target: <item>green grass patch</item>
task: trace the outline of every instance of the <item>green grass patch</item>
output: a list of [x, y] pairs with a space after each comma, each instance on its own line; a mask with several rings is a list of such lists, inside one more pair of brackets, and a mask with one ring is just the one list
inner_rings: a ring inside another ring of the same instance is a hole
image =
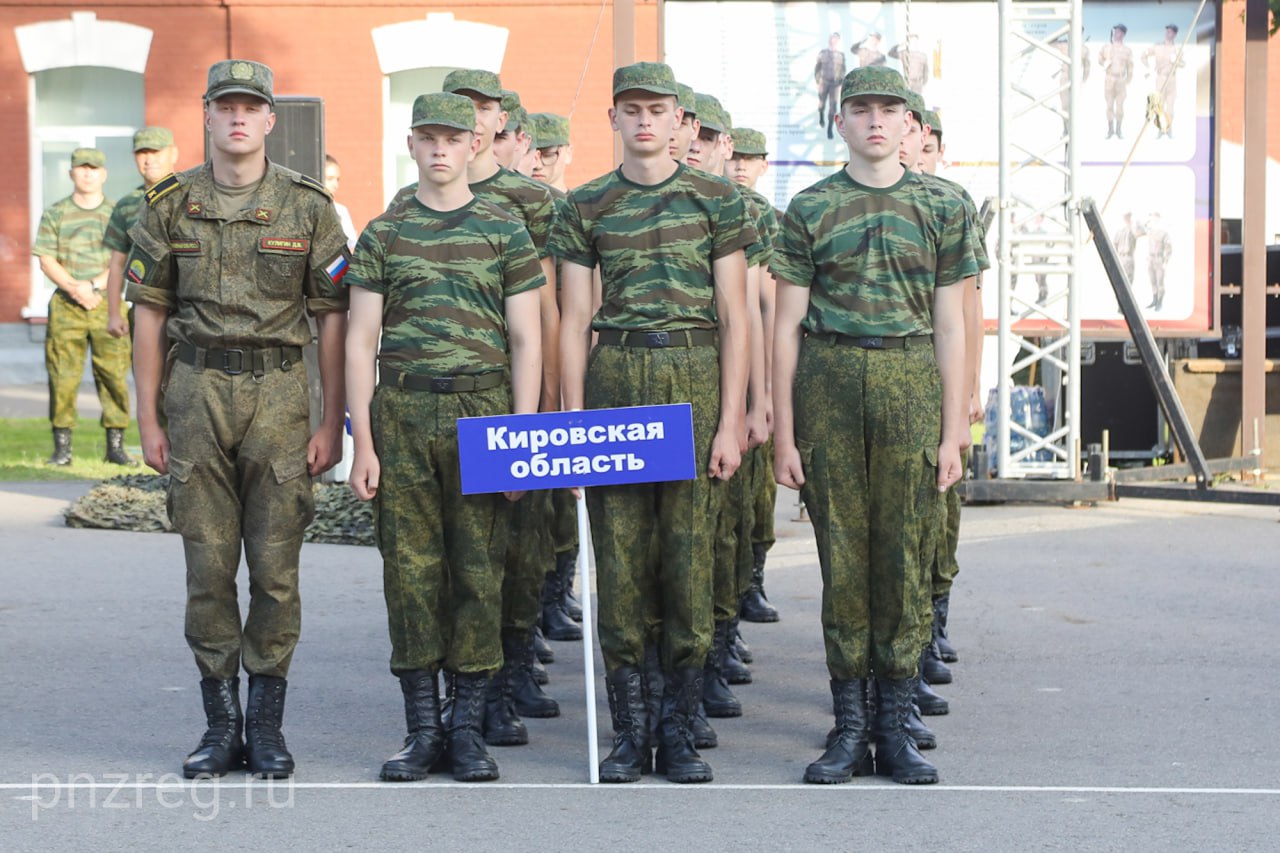
[[[95, 419], [79, 419], [72, 433], [73, 462], [65, 467], [48, 465], [47, 461], [53, 450], [52, 428], [46, 418], [0, 418], [0, 481], [100, 480], [126, 473], [141, 472], [145, 468], [125, 468], [102, 461], [106, 447], [106, 432]], [[125, 433], [125, 446], [130, 455], [141, 462], [140, 441], [136, 425], [132, 421]]]

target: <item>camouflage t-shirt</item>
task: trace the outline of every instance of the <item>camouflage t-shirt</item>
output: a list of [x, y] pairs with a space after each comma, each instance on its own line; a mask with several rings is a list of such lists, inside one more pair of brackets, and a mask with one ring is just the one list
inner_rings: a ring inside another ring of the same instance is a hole
[[987, 253], [985, 235], [982, 230], [977, 207], [968, 191], [959, 183], [943, 177], [921, 173], [922, 177], [929, 181], [935, 181], [950, 189], [960, 198], [966, 209], [974, 226], [972, 230], [973, 243], [972, 249], [980, 272], [988, 270], [991, 266]]
[[[755, 202], [762, 215], [760, 220], [764, 227], [760, 235], [770, 248], [770, 257], [776, 243], [779, 226], [777, 211], [765, 196], [754, 189], [740, 185], [739, 189], [744, 195]], [[756, 226], [760, 231], [760, 224]]]
[[144, 201], [145, 187], [139, 187], [126, 195], [117, 202], [110, 216], [103, 241], [107, 249], [127, 254], [133, 245], [128, 236], [128, 231], [136, 223], [139, 211]]
[[972, 250], [972, 225], [964, 205], [951, 190], [908, 171], [890, 188], [871, 188], [858, 184], [843, 169], [798, 193], [790, 203], [781, 228], [771, 270], [777, 278], [810, 289], [809, 308], [802, 325], [809, 333], [860, 336], [901, 336], [931, 333], [933, 289], [948, 286], [978, 273]]
[[543, 286], [545, 280], [529, 234], [519, 219], [479, 198], [454, 211], [438, 212], [413, 197], [372, 221], [361, 234], [346, 283], [384, 296], [380, 363], [408, 373], [435, 377], [484, 373], [505, 368], [509, 362], [505, 298]]
[[103, 246], [103, 238], [113, 207], [112, 202], [104, 199], [97, 207], [90, 209], [81, 208], [69, 196], [50, 206], [42, 215], [33, 248], [33, 256], [54, 258], [75, 280], [89, 280], [103, 272], [108, 266], [111, 251]]
[[718, 324], [714, 298], [713, 261], [745, 248], [757, 240], [741, 194], [727, 182], [680, 165], [669, 179], [651, 187], [628, 181], [618, 169], [572, 190], [552, 236], [551, 253], [565, 261], [589, 268], [600, 265], [603, 288], [603, 303], [592, 324], [595, 329], [670, 331], [695, 328], [714, 329]]
[[[554, 197], [547, 185], [521, 174], [502, 168], [491, 177], [469, 185], [472, 192], [477, 198], [490, 202], [519, 219], [525, 224], [540, 259], [546, 257], [548, 241], [556, 215], [557, 207]], [[388, 207], [388, 213], [415, 195], [418, 187], [418, 181], [398, 190]]]

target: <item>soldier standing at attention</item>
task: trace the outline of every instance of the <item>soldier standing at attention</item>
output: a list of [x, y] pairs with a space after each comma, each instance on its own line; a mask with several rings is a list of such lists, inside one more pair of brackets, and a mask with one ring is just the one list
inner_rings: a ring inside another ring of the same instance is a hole
[[846, 65], [840, 41], [841, 37], [839, 33], [832, 33], [828, 40], [828, 46], [819, 53], [814, 70], [814, 79], [818, 89], [819, 103], [818, 117], [820, 126], [827, 126], [827, 139], [833, 138], [833, 121], [838, 108], [838, 95], [841, 82], [845, 74]]
[[176, 166], [178, 154], [171, 131], [160, 127], [146, 127], [136, 132], [133, 137], [134, 158], [143, 184], [120, 199], [112, 211], [104, 238], [104, 244], [111, 252], [107, 285], [108, 330], [115, 338], [130, 334], [131, 320], [121, 309], [123, 303], [125, 262], [132, 246], [127, 232], [135, 224], [147, 190], [172, 172]]
[[48, 464], [64, 466], [72, 462], [72, 431], [77, 419], [76, 399], [84, 367], [86, 349], [91, 349], [93, 374], [103, 412], [101, 422], [107, 437], [106, 462], [122, 465], [136, 465], [123, 449], [123, 435], [129, 421], [127, 375], [130, 357], [130, 341], [115, 337], [108, 332], [108, 308], [102, 296], [107, 283], [110, 250], [102, 243], [114, 205], [102, 194], [107, 175], [105, 154], [96, 148], [79, 148], [72, 152], [70, 174], [74, 193], [50, 206], [41, 217], [33, 249], [42, 272], [57, 287], [49, 303], [45, 350], [54, 449]]
[[545, 184], [560, 198], [568, 193], [565, 178], [567, 168], [572, 162], [572, 146], [570, 142], [570, 124], [568, 118], [551, 113], [535, 113], [531, 117], [538, 137], [537, 154], [531, 177]]
[[[126, 266], [129, 298], [136, 304], [135, 365], [140, 430], [146, 464], [169, 476], [168, 510], [175, 529], [182, 535], [187, 567], [186, 637], [199, 667], [208, 731], [183, 765], [185, 776], [221, 775], [239, 766], [243, 755], [252, 774], [276, 778], [292, 774], [294, 764], [281, 730], [289, 666], [300, 630], [299, 559], [304, 531], [314, 511], [311, 480], [339, 460], [345, 409], [343, 374], [347, 291], [342, 283], [350, 253], [330, 197], [319, 182], [267, 161], [264, 142], [275, 123], [272, 69], [257, 62], [227, 59], [211, 66], [204, 101], [211, 160], [199, 167], [162, 179], [147, 192]], [[320, 429], [309, 435], [309, 388], [301, 349], [312, 337], [303, 311], [316, 315], [324, 409]], [[235, 582], [243, 546], [251, 579], [248, 617], [241, 621]], [[241, 715], [238, 674], [242, 660], [249, 677], [247, 710]], [[158, 423], [155, 404], [165, 382], [166, 432]]]
[[1121, 267], [1131, 288], [1134, 284], [1135, 268], [1135, 256], [1137, 239], [1145, 233], [1140, 226], [1135, 226], [1132, 220], [1132, 212], [1126, 212], [1123, 216], [1123, 225], [1113, 233], [1112, 239]]
[[1172, 128], [1177, 96], [1177, 69], [1183, 67], [1185, 63], [1179, 57], [1179, 49], [1176, 43], [1176, 39], [1179, 29], [1176, 25], [1170, 24], [1165, 27], [1165, 37], [1163, 43], [1150, 45], [1142, 55], [1142, 63], [1147, 69], [1147, 76], [1155, 75], [1152, 86], [1152, 91], [1158, 98], [1161, 111], [1163, 115], [1163, 126], [1158, 128], [1157, 138], [1164, 137], [1172, 138]]
[[[848, 167], [800, 192], [789, 204], [771, 266], [779, 284], [774, 360], [775, 466], [778, 483], [801, 491], [815, 530], [823, 581], [822, 621], [837, 729], [827, 751], [804, 772], [807, 783], [838, 783], [869, 772], [874, 738], [876, 772], [903, 783], [936, 783], [937, 771], [921, 757], [907, 727], [920, 651], [930, 633], [918, 603], [929, 577], [929, 539], [936, 534], [941, 494], [960, 479], [966, 391], [962, 281], [976, 274], [967, 212], [953, 192], [929, 185], [901, 165], [899, 146], [906, 129], [905, 103], [911, 94], [900, 74], [888, 68], [855, 68], [844, 80], [838, 128], [850, 151]], [[869, 680], [874, 677], [879, 699], [873, 725], [867, 719]]]
[[701, 123], [696, 114], [696, 96], [692, 88], [683, 84], [677, 83], [678, 95], [678, 106], [682, 112], [682, 118], [671, 138], [668, 148], [671, 158], [680, 163], [686, 163], [690, 148], [694, 139], [699, 136]]
[[1160, 312], [1165, 296], [1165, 271], [1173, 250], [1173, 243], [1167, 230], [1164, 226], [1158, 212], [1152, 212], [1143, 228], [1148, 250], [1148, 275], [1152, 290], [1152, 300], [1146, 307]]
[[[651, 613], [660, 618], [664, 681], [655, 767], [673, 782], [709, 782], [714, 774], [695, 749], [689, 723], [702, 699], [703, 667], [712, 642], [712, 566], [716, 520], [724, 484], [738, 468], [746, 437], [743, 408], [748, 371], [745, 248], [757, 239], [739, 193], [726, 183], [672, 161], [668, 145], [681, 121], [674, 75], [666, 64], [643, 62], [615, 69], [610, 122], [623, 139], [622, 166], [571, 191], [553, 239], [554, 253], [563, 260], [562, 396], [566, 409], [691, 403], [695, 445], [703, 475], [692, 481], [590, 488], [586, 494], [598, 567], [599, 629], [615, 738], [613, 750], [600, 764], [601, 782], [633, 782], [650, 769], [651, 755], [643, 666]], [[593, 310], [592, 271], [599, 264], [603, 290], [600, 311]], [[587, 359], [593, 328], [599, 343]]]
[[1108, 125], [1107, 138], [1123, 139], [1121, 128], [1124, 115], [1124, 103], [1127, 93], [1127, 87], [1133, 76], [1133, 58], [1132, 49], [1123, 43], [1128, 30], [1125, 24], [1116, 24], [1111, 31], [1111, 43], [1102, 46], [1099, 52], [1099, 64], [1105, 73], [1104, 88], [1104, 95]]
[[[391, 668], [402, 684], [408, 732], [404, 748], [384, 764], [380, 776], [389, 782], [422, 779], [440, 756], [444, 744], [437, 679], [441, 666], [452, 675], [455, 694], [448, 726], [448, 754], [457, 781], [497, 780], [499, 767], [486, 750], [483, 729], [490, 683], [505, 660], [500, 638], [504, 564], [511, 511], [502, 495], [461, 495], [456, 419], [537, 411], [540, 361], [538, 289], [545, 284], [535, 249], [521, 220], [474, 196], [467, 182], [467, 165], [480, 145], [473, 101], [456, 93], [420, 95], [414, 103], [409, 148], [420, 170], [415, 196], [374, 220], [362, 233], [349, 280], [352, 290], [347, 372], [355, 453], [350, 482], [360, 500], [373, 500], [392, 647]], [[380, 369], [375, 392], [375, 357]]]
[[518, 93], [511, 90], [503, 90], [501, 102], [502, 110], [507, 113], [508, 118], [502, 130], [495, 134], [493, 146], [494, 156], [499, 165], [509, 170], [518, 171], [517, 167], [530, 150], [532, 137], [528, 112], [522, 107]]

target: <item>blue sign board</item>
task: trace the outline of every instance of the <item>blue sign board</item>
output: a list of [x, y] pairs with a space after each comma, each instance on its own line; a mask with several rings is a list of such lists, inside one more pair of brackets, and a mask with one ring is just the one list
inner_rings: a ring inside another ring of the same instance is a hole
[[690, 403], [460, 419], [457, 423], [463, 494], [690, 480], [697, 476]]

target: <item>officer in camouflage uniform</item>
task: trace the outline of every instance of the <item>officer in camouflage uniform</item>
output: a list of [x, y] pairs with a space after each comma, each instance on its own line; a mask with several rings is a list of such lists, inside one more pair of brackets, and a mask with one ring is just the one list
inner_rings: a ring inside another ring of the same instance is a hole
[[[650, 768], [651, 752], [642, 667], [651, 613], [660, 614], [664, 680], [656, 769], [675, 782], [709, 782], [713, 773], [694, 747], [689, 721], [702, 699], [703, 667], [712, 642], [712, 565], [716, 519], [724, 485], [738, 467], [746, 436], [742, 408], [748, 371], [745, 248], [757, 239], [739, 194], [728, 185], [671, 160], [668, 145], [681, 119], [674, 76], [665, 64], [641, 62], [614, 71], [611, 124], [621, 135], [624, 152], [621, 167], [573, 190], [553, 236], [553, 252], [563, 260], [563, 402], [567, 408], [691, 403], [696, 451], [705, 475], [693, 481], [591, 488], [586, 495], [598, 568], [599, 630], [615, 733], [614, 748], [600, 765], [601, 781], [632, 782]], [[601, 308], [592, 312], [592, 271], [599, 264], [603, 290]], [[587, 358], [593, 328], [598, 335], [596, 349]]]
[[144, 183], [120, 199], [113, 209], [104, 237], [104, 244], [111, 252], [107, 287], [108, 331], [116, 338], [129, 334], [132, 324], [132, 310], [127, 318], [121, 307], [123, 300], [125, 262], [132, 245], [127, 233], [137, 220], [146, 190], [174, 171], [179, 154], [170, 130], [159, 127], [144, 127], [133, 135], [134, 159]]
[[113, 206], [101, 193], [107, 176], [105, 154], [96, 148], [78, 148], [72, 153], [70, 173], [75, 192], [49, 207], [41, 217], [33, 249], [42, 272], [56, 287], [48, 308], [45, 353], [49, 385], [49, 402], [54, 448], [48, 464], [64, 466], [72, 462], [72, 432], [77, 418], [76, 399], [83, 371], [86, 349], [91, 349], [93, 374], [103, 412], [101, 422], [107, 437], [106, 461], [124, 466], [137, 464], [123, 451], [123, 434], [129, 423], [127, 378], [130, 356], [130, 342], [112, 337], [107, 330], [108, 310], [103, 297], [110, 254], [102, 241]]
[[[126, 265], [127, 296], [136, 305], [135, 374], [144, 457], [150, 466], [169, 475], [168, 514], [183, 539], [187, 569], [186, 636], [199, 668], [209, 731], [184, 764], [185, 776], [220, 775], [240, 765], [243, 750], [251, 774], [271, 777], [288, 776], [295, 766], [281, 732], [288, 669], [300, 630], [299, 559], [304, 530], [314, 514], [311, 480], [339, 460], [344, 416], [343, 349], [348, 291], [342, 283], [350, 253], [330, 196], [318, 182], [266, 160], [265, 138], [275, 121], [271, 68], [256, 62], [229, 59], [211, 66], [204, 101], [211, 156], [208, 163], [161, 180], [150, 189], [130, 237], [134, 243]], [[320, 428], [309, 437], [309, 389], [301, 348], [312, 339], [304, 311], [317, 317], [324, 410]], [[249, 611], [242, 624], [235, 581], [243, 544], [250, 580]], [[238, 672], [242, 661], [249, 676], [248, 707], [241, 715]], [[155, 412], [162, 383], [168, 432], [160, 427]]]
[[[416, 194], [370, 223], [360, 238], [349, 282], [353, 287], [347, 371], [355, 452], [350, 481], [358, 498], [374, 501], [376, 537], [384, 563], [384, 584], [392, 649], [391, 670], [402, 682], [408, 730], [404, 748], [383, 765], [381, 777], [391, 782], [424, 779], [444, 747], [436, 672], [442, 667], [453, 676], [454, 700], [449, 718], [448, 751], [456, 780], [479, 781], [499, 778], [497, 764], [485, 750], [484, 723], [490, 683], [509, 652], [500, 639], [510, 508], [502, 495], [461, 495], [456, 419], [536, 411], [540, 387], [539, 290], [545, 283], [535, 248], [521, 220], [476, 197], [468, 187], [467, 166], [480, 146], [473, 100], [460, 94], [434, 93], [415, 99], [409, 147], [420, 168]], [[374, 392], [375, 356], [378, 364], [378, 389]]]
[[[928, 579], [942, 491], [960, 479], [965, 423], [963, 288], [953, 286], [976, 274], [968, 213], [953, 192], [925, 182], [899, 164], [899, 145], [906, 130], [905, 102], [911, 94], [900, 74], [883, 66], [856, 68], [844, 80], [839, 128], [849, 150], [849, 166], [794, 196], [784, 219], [772, 266], [779, 285], [774, 357], [775, 469], [779, 484], [800, 489], [815, 530], [823, 581], [822, 622], [838, 731], [823, 755], [806, 769], [805, 781], [834, 784], [871, 771], [871, 740], [875, 740], [875, 771], [904, 783], [937, 782], [937, 771], [922, 758], [907, 728], [919, 655], [930, 630], [918, 606]], [[868, 719], [869, 680], [874, 676], [879, 699], [873, 725]]]
[[[751, 543], [750, 551], [739, 550], [738, 581], [740, 595], [740, 618], [746, 621], [762, 623], [778, 621], [780, 615], [764, 594], [763, 579], [767, 552], [775, 542], [773, 522], [776, 499], [776, 483], [773, 476], [773, 445], [771, 440], [747, 453], [740, 474], [750, 478], [749, 492], [752, 496], [749, 531], [740, 538]], [[771, 248], [776, 241], [778, 226], [777, 214], [769, 200], [755, 189], [758, 180], [767, 170], [767, 145], [763, 133], [749, 128], [733, 128], [733, 152], [725, 173], [744, 195], [755, 204], [762, 216], [762, 234]], [[762, 266], [760, 271], [759, 294], [763, 328], [767, 407], [772, 422], [771, 377], [776, 283], [768, 268]]]
[[846, 65], [841, 44], [841, 37], [839, 33], [832, 33], [828, 40], [828, 47], [819, 52], [814, 69], [814, 80], [818, 89], [819, 103], [818, 117], [820, 126], [827, 126], [827, 139], [833, 138], [834, 117], [838, 109], [837, 101], [841, 83], [846, 71]]
[[[534, 650], [533, 631], [546, 600], [540, 600], [545, 573], [555, 560], [550, 534], [552, 520], [551, 491], [540, 489], [515, 506], [512, 522], [513, 531], [503, 586], [503, 647], [505, 662], [498, 678], [491, 680], [485, 727], [486, 740], [492, 745], [517, 745], [527, 742], [527, 732], [519, 715], [545, 718], [559, 715], [558, 703], [544, 693], [533, 678]], [[540, 411], [559, 410], [558, 339], [559, 310], [556, 303], [554, 259], [548, 254], [548, 241], [555, 218], [555, 198], [544, 184], [501, 167], [493, 155], [493, 139], [507, 121], [500, 104], [504, 90], [496, 73], [477, 69], [452, 71], [443, 82], [444, 91], [469, 97], [476, 107], [478, 151], [466, 168], [471, 192], [479, 199], [493, 203], [524, 222], [540, 260], [544, 282], [538, 292], [541, 306], [542, 384]], [[550, 640], [581, 639], [581, 629], [567, 616], [560, 626], [543, 621], [543, 631]], [[420, 184], [416, 182], [400, 190], [388, 209], [392, 211], [412, 197]]]

